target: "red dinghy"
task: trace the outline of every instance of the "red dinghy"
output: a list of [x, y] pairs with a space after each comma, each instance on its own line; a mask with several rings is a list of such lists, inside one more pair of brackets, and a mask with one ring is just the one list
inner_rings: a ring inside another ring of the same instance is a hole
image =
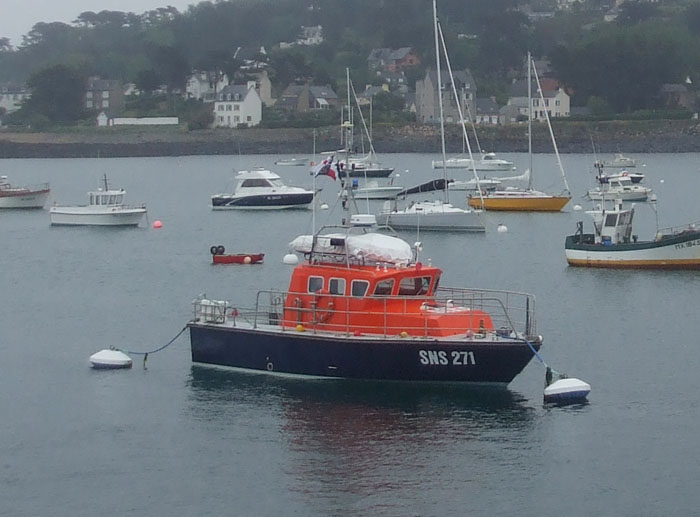
[[221, 245], [217, 246], [212, 246], [210, 250], [214, 264], [253, 264], [262, 263], [264, 258], [264, 253], [255, 253], [225, 254], [225, 250], [224, 246]]

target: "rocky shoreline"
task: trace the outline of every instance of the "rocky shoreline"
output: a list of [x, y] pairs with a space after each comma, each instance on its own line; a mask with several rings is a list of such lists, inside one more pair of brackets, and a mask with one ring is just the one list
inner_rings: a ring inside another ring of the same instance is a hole
[[[318, 151], [338, 149], [340, 138], [337, 126], [317, 129], [226, 129], [191, 131], [181, 128], [97, 128], [71, 132], [39, 133], [0, 131], [0, 158], [147, 157], [164, 156], [262, 154], [312, 155], [314, 147]], [[591, 122], [555, 121], [554, 128], [560, 153], [592, 153], [594, 144], [598, 153], [620, 152], [633, 153], [700, 152], [700, 123], [696, 120], [658, 120], [627, 122]], [[373, 130], [373, 143], [378, 153], [440, 152], [439, 126], [414, 124], [402, 126], [378, 126]], [[502, 152], [527, 152], [527, 127], [524, 123], [515, 125], [478, 128], [481, 149]], [[533, 152], [553, 152], [546, 124], [536, 124], [533, 128]], [[461, 133], [458, 127], [450, 126], [446, 136], [448, 152], [454, 153], [462, 151]], [[356, 136], [356, 146], [361, 144]]]

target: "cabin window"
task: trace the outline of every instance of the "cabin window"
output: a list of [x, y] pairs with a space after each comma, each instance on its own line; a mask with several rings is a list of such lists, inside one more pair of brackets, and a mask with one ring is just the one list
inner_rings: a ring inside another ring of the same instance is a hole
[[354, 297], [363, 297], [368, 292], [369, 282], [362, 280], [354, 280], [351, 284], [351, 295]]
[[95, 203], [95, 196], [92, 194], [90, 194], [90, 204], [94, 205]]
[[617, 214], [608, 214], [606, 215], [605, 226], [608, 227], [614, 227], [616, 226], [617, 218]]
[[109, 204], [111, 205], [115, 204], [115, 197], [114, 195], [110, 195], [109, 200]]
[[330, 294], [339, 295], [345, 295], [345, 286], [346, 284], [345, 279], [339, 278], [331, 278], [329, 281], [329, 290]]
[[252, 179], [247, 179], [242, 182], [241, 186], [244, 187], [266, 187], [270, 186], [268, 180], [261, 178], [254, 178]]
[[394, 278], [379, 281], [376, 285], [373, 294], [376, 296], [390, 296], [393, 289], [394, 283]]
[[424, 277], [408, 277], [400, 280], [398, 295], [400, 296], [419, 296], [428, 294], [430, 283], [430, 276]]
[[324, 281], [323, 277], [310, 276], [308, 279], [308, 292], [313, 293], [317, 292], [323, 289], [323, 285]]
[[116, 204], [121, 204], [123, 199], [123, 194], [122, 196], [121, 194], [116, 196]]

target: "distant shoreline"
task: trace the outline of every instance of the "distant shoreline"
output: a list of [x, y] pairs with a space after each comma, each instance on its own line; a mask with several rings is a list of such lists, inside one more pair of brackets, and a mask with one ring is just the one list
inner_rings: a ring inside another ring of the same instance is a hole
[[[0, 158], [152, 157], [163, 156], [263, 154], [281, 154], [313, 157], [314, 143], [317, 152], [338, 149], [340, 140], [338, 127], [327, 127], [314, 130], [309, 128], [261, 129], [227, 129], [188, 131], [182, 128], [98, 128], [67, 132], [23, 133], [0, 130]], [[559, 151], [563, 153], [592, 153], [595, 149], [599, 153], [670, 153], [700, 152], [700, 123], [696, 120], [660, 120], [625, 122], [554, 122]], [[432, 125], [378, 126], [373, 130], [373, 143], [378, 154], [401, 153], [439, 153], [440, 147], [439, 127]], [[527, 129], [525, 125], [515, 125], [478, 128], [481, 148], [487, 151], [505, 152], [527, 152]], [[533, 129], [533, 152], [548, 153], [554, 150], [545, 124], [537, 124]], [[447, 137], [447, 149], [450, 154], [462, 152], [461, 135], [458, 126], [449, 126]], [[360, 147], [363, 141], [356, 135], [355, 146]], [[468, 131], [475, 152], [472, 132]]]

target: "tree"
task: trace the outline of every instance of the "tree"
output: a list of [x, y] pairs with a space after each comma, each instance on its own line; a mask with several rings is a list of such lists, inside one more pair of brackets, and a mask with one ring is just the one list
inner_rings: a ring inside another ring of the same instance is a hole
[[1, 38], [0, 39], [0, 52], [7, 52], [12, 51], [12, 46], [8, 37], [3, 37]]
[[32, 115], [42, 115], [52, 122], [63, 122], [79, 120], [84, 115], [83, 106], [83, 99], [85, 92], [85, 76], [75, 68], [60, 64], [44, 68], [31, 75], [26, 84], [33, 93], [21, 110]]
[[658, 9], [654, 4], [647, 2], [642, 2], [639, 0], [632, 1], [628, 0], [620, 6], [620, 12], [616, 20], [619, 25], [629, 26], [641, 23], [652, 19], [658, 16]]
[[151, 69], [146, 70], [142, 70], [138, 72], [134, 82], [137, 88], [142, 92], [150, 94], [157, 89], [162, 83], [161, 79], [157, 72]]

